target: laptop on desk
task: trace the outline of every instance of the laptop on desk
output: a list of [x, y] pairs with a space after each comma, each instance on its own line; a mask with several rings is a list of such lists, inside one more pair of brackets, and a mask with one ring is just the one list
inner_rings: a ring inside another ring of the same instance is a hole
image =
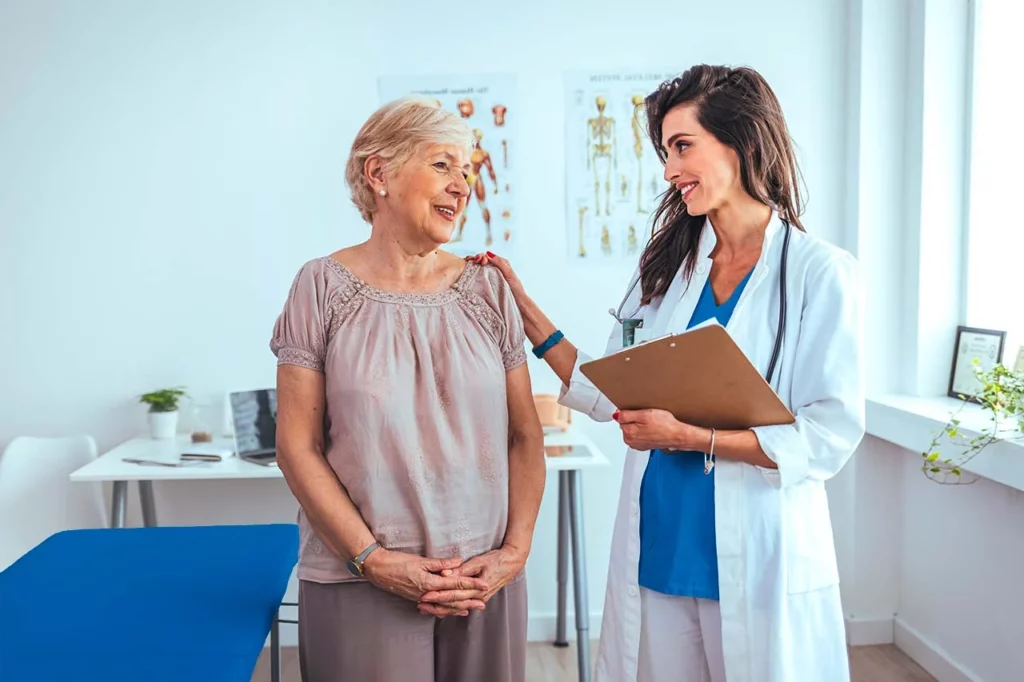
[[276, 389], [265, 388], [246, 391], [234, 391], [229, 394], [229, 401], [236, 453], [241, 459], [263, 466], [277, 466], [276, 457], [276, 438], [277, 402]]

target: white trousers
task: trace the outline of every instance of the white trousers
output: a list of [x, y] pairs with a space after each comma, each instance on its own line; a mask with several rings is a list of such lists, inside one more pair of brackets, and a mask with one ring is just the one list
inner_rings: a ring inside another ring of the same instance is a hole
[[651, 591], [641, 587], [641, 631], [637, 682], [726, 682], [725, 676], [720, 609], [717, 601], [674, 596]]

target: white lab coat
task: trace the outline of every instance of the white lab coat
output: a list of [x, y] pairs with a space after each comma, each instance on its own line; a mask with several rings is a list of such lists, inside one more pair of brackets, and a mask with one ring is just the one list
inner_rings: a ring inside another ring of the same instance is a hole
[[[724, 658], [728, 682], [848, 682], [849, 674], [834, 541], [824, 482], [842, 469], [863, 436], [865, 425], [861, 317], [862, 293], [856, 262], [849, 253], [793, 228], [787, 268], [787, 319], [784, 340], [776, 372], [779, 395], [796, 416], [796, 424], [754, 428], [763, 450], [777, 465], [777, 471], [716, 457], [715, 476], [715, 513]], [[641, 618], [638, 586], [640, 485], [650, 453], [628, 450], [613, 536], [595, 682], [636, 682]], [[725, 329], [763, 375], [770, 363], [778, 320], [780, 259], [784, 233], [778, 215], [769, 222], [761, 255]], [[690, 286], [678, 275], [663, 298], [639, 308], [639, 285], [622, 308], [622, 317], [641, 317], [648, 336], [684, 332], [711, 269], [710, 254], [717, 240], [711, 227], [705, 223]], [[601, 422], [610, 420], [615, 408], [578, 369], [589, 358], [581, 352], [568, 387], [562, 386], [560, 402]], [[621, 349], [621, 325], [616, 321], [605, 353]]]

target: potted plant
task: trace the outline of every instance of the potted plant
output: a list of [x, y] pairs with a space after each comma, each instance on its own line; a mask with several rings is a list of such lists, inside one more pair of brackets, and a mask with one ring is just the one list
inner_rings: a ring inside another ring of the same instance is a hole
[[187, 394], [183, 388], [166, 388], [143, 394], [140, 398], [141, 403], [149, 405], [148, 419], [151, 438], [156, 439], [166, 439], [175, 437], [177, 430], [179, 400]]
[[[926, 451], [922, 452], [923, 461], [922, 470], [929, 479], [939, 483], [970, 483], [977, 479], [963, 480], [963, 465], [979, 454], [986, 447], [1001, 440], [1016, 441], [1024, 438], [1024, 372], [1012, 370], [1001, 364], [996, 364], [990, 371], [981, 371], [976, 359], [974, 373], [980, 384], [980, 389], [973, 399], [961, 395], [962, 404], [952, 415], [940, 432], [935, 435]], [[968, 437], [962, 432], [960, 414], [968, 402], [977, 402], [989, 416], [989, 424], [976, 435]], [[944, 458], [940, 451], [942, 438], [948, 439], [949, 445], [959, 450], [959, 456]]]

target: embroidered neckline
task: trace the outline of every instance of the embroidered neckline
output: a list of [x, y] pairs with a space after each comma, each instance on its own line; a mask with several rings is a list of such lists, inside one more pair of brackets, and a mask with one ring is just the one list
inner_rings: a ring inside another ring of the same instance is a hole
[[367, 298], [386, 303], [405, 304], [425, 306], [436, 306], [450, 303], [462, 296], [467, 283], [476, 270], [483, 266], [468, 261], [462, 272], [456, 280], [450, 287], [442, 291], [430, 293], [413, 293], [393, 292], [380, 289], [369, 284], [356, 277], [346, 266], [330, 256], [323, 256], [322, 260], [326, 261], [327, 266], [353, 286], [356, 294], [360, 294]]

